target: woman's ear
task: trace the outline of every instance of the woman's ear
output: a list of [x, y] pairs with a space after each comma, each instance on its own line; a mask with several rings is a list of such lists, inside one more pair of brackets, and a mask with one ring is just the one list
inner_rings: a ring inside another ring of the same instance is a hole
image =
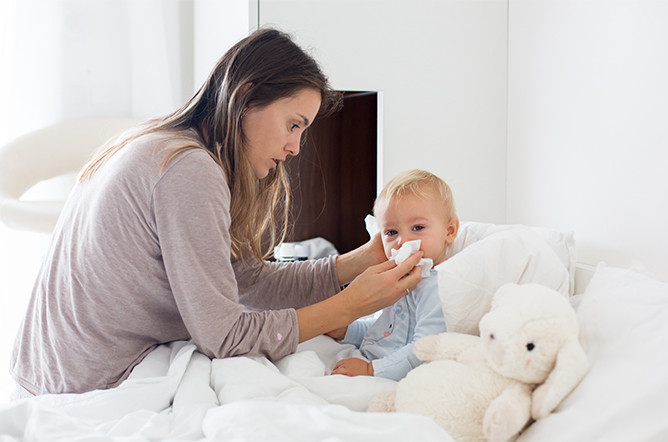
[[[239, 90], [237, 97], [236, 96], [237, 103], [241, 100], [244, 95], [249, 91], [253, 84], [251, 82], [247, 82], [249, 83], [244, 84]], [[248, 106], [245, 106], [242, 112], [242, 119], [248, 108]]]
[[241, 96], [245, 95], [252, 86], [252, 82], [248, 82], [241, 87], [239, 91], [239, 95]]
[[450, 219], [446, 228], [447, 232], [446, 236], [446, 240], [447, 244], [451, 244], [455, 239], [457, 235], [459, 227], [459, 219], [456, 217], [454, 217]]

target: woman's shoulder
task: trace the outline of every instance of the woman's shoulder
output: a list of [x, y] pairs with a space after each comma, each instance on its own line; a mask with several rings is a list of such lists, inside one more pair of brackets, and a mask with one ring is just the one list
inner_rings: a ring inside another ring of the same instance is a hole
[[180, 149], [189, 150], [200, 150], [204, 153], [207, 152], [202, 142], [197, 135], [195, 131], [191, 130], [159, 130], [142, 134], [131, 140], [128, 144], [134, 147], [134, 150], [155, 150], [167, 153]]
[[199, 174], [213, 174], [219, 176], [223, 173], [222, 169], [202, 143], [194, 131], [190, 130], [180, 131], [156, 131], [139, 136], [130, 142], [126, 151], [134, 153], [135, 160], [157, 166], [160, 171], [160, 175], [166, 173], [171, 169], [175, 169], [171, 172], [184, 172], [189, 170]]

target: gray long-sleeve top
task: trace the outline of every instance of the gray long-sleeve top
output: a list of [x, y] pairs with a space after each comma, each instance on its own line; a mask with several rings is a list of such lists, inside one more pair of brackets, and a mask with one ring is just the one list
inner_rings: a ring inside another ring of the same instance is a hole
[[164, 156], [180, 143], [163, 135], [150, 135], [134, 141], [114, 155], [89, 179], [77, 184], [70, 195], [55, 230], [50, 248], [36, 281], [26, 314], [17, 337], [10, 368], [16, 381], [33, 393], [81, 392], [118, 386], [146, 355], [158, 345], [172, 341], [192, 339], [202, 353], [213, 358], [241, 355], [263, 355], [274, 360], [295, 351], [298, 343], [298, 323], [295, 309], [327, 298], [340, 290], [334, 257], [294, 263], [245, 264], [230, 257], [230, 192], [222, 170], [205, 150], [195, 148], [179, 154], [161, 171]]

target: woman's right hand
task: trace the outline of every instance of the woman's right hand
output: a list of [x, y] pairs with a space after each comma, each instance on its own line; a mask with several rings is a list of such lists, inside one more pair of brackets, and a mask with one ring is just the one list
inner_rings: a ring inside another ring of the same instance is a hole
[[415, 267], [424, 254], [419, 250], [397, 266], [392, 259], [368, 268], [348, 285], [339, 295], [345, 297], [351, 321], [375, 312], [395, 303], [402, 297], [415, 288], [421, 279], [421, 268]]
[[421, 268], [415, 267], [424, 254], [419, 250], [397, 266], [393, 260], [368, 267], [365, 271], [360, 274], [341, 292], [323, 301], [296, 310], [299, 327], [299, 343], [314, 337], [346, 326], [358, 318], [374, 313], [394, 303], [416, 287], [421, 279]]

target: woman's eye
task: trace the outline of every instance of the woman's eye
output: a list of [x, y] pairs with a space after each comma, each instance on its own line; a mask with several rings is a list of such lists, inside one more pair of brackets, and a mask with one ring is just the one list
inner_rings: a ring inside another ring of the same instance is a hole
[[298, 125], [294, 123], [290, 123], [290, 131], [292, 131], [299, 128], [299, 125]]

